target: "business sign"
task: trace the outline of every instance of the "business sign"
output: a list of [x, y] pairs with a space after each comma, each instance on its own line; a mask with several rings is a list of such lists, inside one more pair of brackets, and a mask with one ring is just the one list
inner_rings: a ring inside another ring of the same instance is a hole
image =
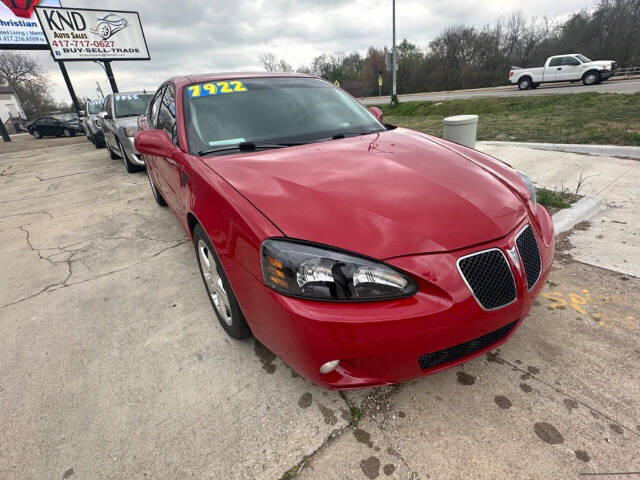
[[51, 7], [60, 7], [60, 0], [1, 0], [0, 7], [0, 49], [33, 50], [37, 49], [46, 50], [49, 48], [43, 32], [34, 9], [37, 5]]
[[66, 8], [56, 8], [37, 6], [36, 12], [55, 61], [130, 60], [149, 60], [149, 54], [138, 12]]

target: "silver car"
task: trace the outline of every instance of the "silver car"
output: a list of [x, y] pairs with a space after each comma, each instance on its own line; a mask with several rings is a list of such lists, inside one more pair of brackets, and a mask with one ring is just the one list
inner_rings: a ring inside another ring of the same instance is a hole
[[122, 158], [124, 162], [127, 172], [131, 173], [144, 168], [144, 162], [134, 147], [134, 138], [138, 128], [137, 121], [139, 116], [145, 113], [147, 105], [153, 95], [142, 92], [124, 92], [107, 95], [103, 104], [102, 111], [98, 115], [101, 121], [101, 126], [106, 147], [112, 159]]
[[98, 114], [102, 111], [103, 99], [94, 99], [92, 100], [87, 100], [85, 106], [85, 110], [80, 112], [80, 116], [82, 117], [82, 123], [85, 134], [90, 141], [94, 144], [96, 148], [100, 148], [104, 146], [104, 140], [103, 133], [100, 127], [101, 120], [98, 118]]

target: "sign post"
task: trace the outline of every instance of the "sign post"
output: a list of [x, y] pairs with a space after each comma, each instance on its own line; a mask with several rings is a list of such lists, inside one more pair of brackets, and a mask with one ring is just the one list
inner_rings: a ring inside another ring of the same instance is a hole
[[104, 61], [105, 70], [110, 83], [111, 88], [113, 93], [118, 93], [118, 89], [111, 66], [111, 62], [109, 61]]
[[383, 79], [381, 75], [380, 74], [378, 78], [379, 96], [381, 96], [381, 88], [383, 84]]

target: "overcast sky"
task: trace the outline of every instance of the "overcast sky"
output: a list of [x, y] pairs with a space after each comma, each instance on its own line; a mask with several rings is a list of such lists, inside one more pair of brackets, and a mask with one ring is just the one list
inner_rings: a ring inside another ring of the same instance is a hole
[[[113, 62], [113, 69], [120, 90], [143, 89], [154, 90], [159, 83], [174, 74], [260, 70], [259, 53], [272, 52], [297, 67], [311, 62], [314, 57], [322, 53], [358, 51], [364, 53], [369, 46], [381, 47], [391, 44], [391, 0], [184, 0], [103, 0], [99, 2], [83, 0], [62, 0], [62, 6], [139, 11], [151, 55], [151, 61]], [[404, 38], [424, 47], [445, 27], [462, 23], [480, 26], [515, 11], [522, 11], [526, 17], [563, 16], [594, 5], [595, 0], [538, 0], [531, 2], [515, 0], [396, 0], [398, 42]], [[77, 96], [95, 96], [97, 80], [105, 93], [110, 91], [106, 76], [100, 66], [90, 62], [68, 62], [68, 68]], [[58, 67], [54, 64], [48, 52], [37, 52], [36, 56], [54, 84], [53, 94], [57, 101], [70, 101]]]

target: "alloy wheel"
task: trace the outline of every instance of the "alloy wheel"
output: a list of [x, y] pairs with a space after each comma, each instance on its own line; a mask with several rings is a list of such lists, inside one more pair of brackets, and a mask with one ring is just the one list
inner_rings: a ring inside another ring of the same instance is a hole
[[224, 287], [222, 279], [217, 269], [217, 265], [207, 245], [203, 240], [198, 240], [198, 256], [207, 290], [211, 298], [217, 313], [227, 325], [232, 326], [231, 310], [228, 295]]

